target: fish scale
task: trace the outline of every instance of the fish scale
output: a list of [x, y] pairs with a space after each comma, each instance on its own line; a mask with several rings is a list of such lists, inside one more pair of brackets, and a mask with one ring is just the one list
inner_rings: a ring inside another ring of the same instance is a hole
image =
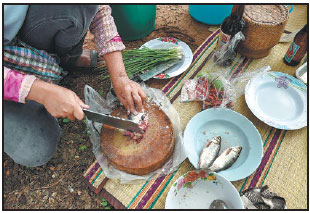
[[232, 147], [228, 148], [221, 153], [214, 161], [213, 163], [209, 168], [209, 170], [215, 172], [223, 170], [228, 168], [236, 161], [239, 156], [242, 149], [242, 147], [240, 146], [234, 146], [236, 147]]
[[202, 151], [200, 157], [199, 161], [198, 166], [200, 169], [208, 168], [213, 162], [216, 158], [217, 157], [221, 147], [221, 137], [219, 136], [217, 136], [208, 141]]

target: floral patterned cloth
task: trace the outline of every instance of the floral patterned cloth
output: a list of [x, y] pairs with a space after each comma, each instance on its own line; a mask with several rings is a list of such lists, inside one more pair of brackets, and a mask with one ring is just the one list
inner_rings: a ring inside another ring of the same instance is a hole
[[[125, 49], [125, 47], [117, 31], [115, 23], [113, 18], [111, 15], [111, 10], [110, 6], [106, 5], [100, 5], [98, 10], [90, 26], [90, 31], [94, 36], [94, 40], [96, 44], [96, 48], [100, 56], [111, 52], [118, 51]], [[23, 103], [25, 103], [25, 99], [27, 96], [33, 83], [36, 78], [34, 75], [24, 74], [18, 71], [4, 67], [4, 100], [8, 100]]]

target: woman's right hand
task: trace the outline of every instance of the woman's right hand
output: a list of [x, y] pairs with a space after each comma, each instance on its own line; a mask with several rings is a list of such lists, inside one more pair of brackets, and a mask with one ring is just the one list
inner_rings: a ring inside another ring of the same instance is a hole
[[67, 118], [71, 120], [77, 119], [81, 121], [84, 117], [84, 114], [82, 108], [88, 109], [90, 107], [84, 103], [74, 92], [66, 88], [39, 80], [35, 80], [26, 99], [33, 100], [44, 105], [48, 112], [54, 117], [58, 117]]

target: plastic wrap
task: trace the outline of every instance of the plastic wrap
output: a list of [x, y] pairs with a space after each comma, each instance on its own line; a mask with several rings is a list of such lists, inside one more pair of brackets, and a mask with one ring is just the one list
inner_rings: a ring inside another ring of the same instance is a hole
[[183, 85], [181, 92], [181, 102], [198, 101], [202, 101], [202, 110], [214, 107], [233, 108], [237, 99], [245, 93], [244, 89], [248, 81], [252, 78], [257, 74], [262, 72], [266, 72], [271, 70], [271, 66], [265, 66], [250, 72], [244, 73], [234, 78], [230, 78], [230, 76], [224, 72], [225, 70], [220, 71], [211, 73], [203, 72], [196, 77], [198, 78], [186, 80]]
[[[172, 105], [169, 100], [161, 90], [147, 87], [143, 85], [142, 86], [147, 96], [148, 101], [159, 106], [162, 111], [169, 117], [172, 123], [174, 131], [175, 139], [175, 146], [173, 154], [171, 158], [166, 162], [164, 166], [151, 173], [147, 175], [141, 176], [130, 174], [119, 170], [109, 164], [108, 160], [101, 150], [100, 143], [100, 136], [102, 124], [101, 123], [93, 122], [87, 119], [86, 118], [86, 123], [90, 137], [90, 139], [93, 145], [93, 152], [101, 167], [104, 173], [108, 178], [113, 179], [119, 179], [121, 183], [135, 183], [140, 180], [146, 180], [155, 174], [166, 175], [172, 172], [186, 159], [186, 155], [185, 151], [183, 147], [183, 139], [182, 135], [180, 119], [178, 113]], [[105, 99], [98, 94], [94, 89], [87, 85], [86, 85], [84, 89], [85, 99], [85, 103], [90, 106], [90, 110], [97, 111], [103, 113], [110, 114], [112, 111], [119, 103], [116, 98], [110, 92]]]
[[233, 78], [230, 80], [231, 88], [233, 88], [235, 94], [235, 98], [237, 99], [245, 93], [245, 88], [249, 80], [251, 79], [255, 76], [260, 73], [265, 72], [271, 71], [271, 67], [268, 65], [263, 67], [262, 67], [252, 71], [243, 73], [237, 77]]
[[194, 79], [190, 79], [185, 81], [181, 91], [181, 102], [196, 101], [202, 101], [202, 110], [214, 107], [220, 107], [231, 108], [236, 99], [235, 97], [234, 90], [231, 86], [231, 83], [224, 77], [219, 73], [206, 73], [199, 77]]
[[214, 60], [215, 64], [222, 66], [230, 66], [234, 60], [237, 54], [236, 51], [235, 51], [240, 41], [245, 40], [245, 38], [242, 32], [239, 32], [235, 34], [235, 35], [230, 41], [220, 48], [218, 49], [214, 55]]

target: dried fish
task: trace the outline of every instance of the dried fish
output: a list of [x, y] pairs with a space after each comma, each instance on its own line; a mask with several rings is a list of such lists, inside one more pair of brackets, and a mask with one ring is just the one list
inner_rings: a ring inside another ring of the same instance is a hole
[[265, 185], [265, 186], [257, 188], [251, 188], [241, 192], [241, 198], [246, 209], [287, 209], [286, 203], [285, 199], [277, 195], [276, 193], [270, 192], [267, 185]]
[[231, 147], [223, 151], [218, 158], [216, 158], [212, 165], [208, 169], [215, 172], [220, 171], [229, 168], [237, 159], [239, 156], [242, 149], [242, 147], [240, 146], [234, 146], [236, 147]]
[[219, 136], [217, 136], [208, 141], [202, 151], [200, 157], [198, 165], [198, 167], [202, 169], [207, 168], [211, 165], [218, 155], [219, 152], [221, 147], [221, 137]]

